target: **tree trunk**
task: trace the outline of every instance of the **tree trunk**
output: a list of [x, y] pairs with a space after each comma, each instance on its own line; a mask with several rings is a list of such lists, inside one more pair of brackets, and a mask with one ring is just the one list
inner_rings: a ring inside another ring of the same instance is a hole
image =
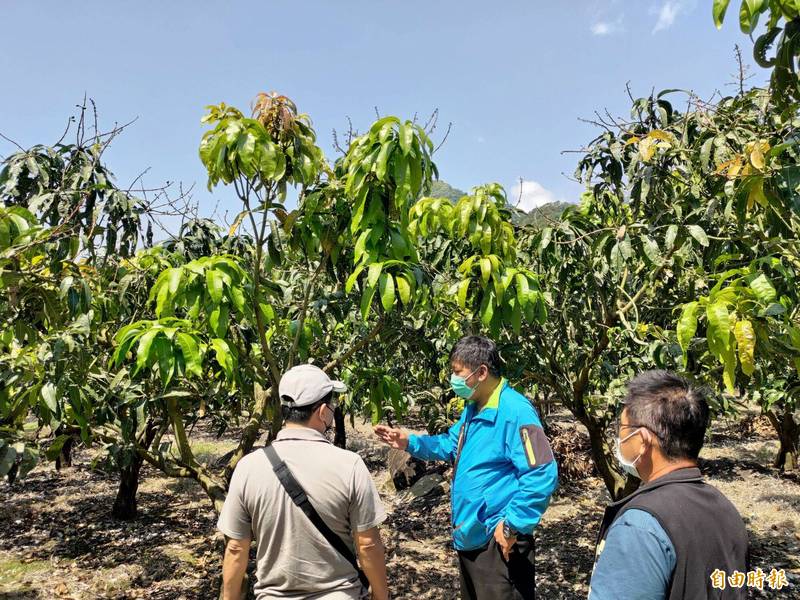
[[[112, 509], [112, 517], [122, 520], [134, 520], [138, 515], [137, 502], [137, 496], [140, 471], [145, 459], [137, 453], [133, 451], [130, 464], [120, 467], [119, 473], [120, 477], [118, 491]], [[142, 438], [140, 441], [145, 448], [149, 448], [157, 435], [158, 429], [153, 419], [149, 419], [146, 423]]]
[[604, 429], [600, 424], [589, 417], [580, 420], [587, 428], [590, 440], [592, 453], [592, 459], [606, 486], [613, 500], [618, 500], [628, 495], [637, 489], [640, 481], [632, 477], [627, 477], [616, 470], [613, 466], [616, 462], [615, 451], [606, 438]]
[[798, 470], [798, 463], [800, 452], [800, 424], [794, 420], [793, 410], [789, 407], [785, 406], [780, 416], [771, 411], [767, 411], [767, 416], [775, 429], [779, 439], [780, 445], [778, 453], [774, 461], [773, 466], [784, 472], [789, 472]]
[[340, 448], [346, 448], [346, 440], [345, 417], [344, 413], [341, 407], [337, 406], [334, 413], [335, 432], [334, 439], [334, 445]]
[[132, 458], [130, 464], [120, 469], [120, 477], [118, 491], [112, 509], [112, 517], [122, 520], [132, 520], [136, 518], [137, 514], [137, 495], [140, 470], [144, 460], [136, 453]]
[[[72, 467], [72, 452], [75, 442], [75, 437], [70, 436], [64, 443], [56, 459], [55, 464], [56, 470], [60, 471], [62, 467]], [[60, 427], [55, 431], [56, 437], [62, 434], [61, 427]]]

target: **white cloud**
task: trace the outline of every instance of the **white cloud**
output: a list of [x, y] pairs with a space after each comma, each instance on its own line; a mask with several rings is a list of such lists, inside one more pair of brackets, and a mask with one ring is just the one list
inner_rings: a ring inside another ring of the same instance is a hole
[[539, 183], [531, 180], [523, 180], [516, 183], [508, 197], [508, 203], [526, 212], [548, 203], [555, 202], [559, 200], [554, 194]]
[[621, 14], [615, 21], [601, 20], [592, 24], [590, 28], [591, 33], [596, 36], [606, 36], [624, 32], [625, 30], [623, 23], [623, 17]]
[[652, 31], [653, 34], [670, 28], [675, 22], [678, 16], [690, 12], [695, 6], [697, 0], [667, 0], [661, 3], [659, 7], [654, 7], [650, 12], [657, 15], [657, 21]]

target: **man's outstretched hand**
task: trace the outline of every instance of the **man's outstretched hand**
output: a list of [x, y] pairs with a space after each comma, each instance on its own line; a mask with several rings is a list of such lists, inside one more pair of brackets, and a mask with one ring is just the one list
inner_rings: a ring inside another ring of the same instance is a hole
[[377, 437], [386, 444], [393, 448], [403, 450], [407, 449], [409, 438], [409, 432], [397, 428], [393, 428], [383, 425], [379, 425], [374, 428], [374, 431]]

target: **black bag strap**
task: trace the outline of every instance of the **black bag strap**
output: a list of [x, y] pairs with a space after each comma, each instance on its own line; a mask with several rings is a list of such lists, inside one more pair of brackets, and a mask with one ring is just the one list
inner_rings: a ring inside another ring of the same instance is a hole
[[452, 481], [455, 481], [455, 478], [459, 462], [468, 431], [471, 420], [470, 418], [464, 422], [460, 428], [456, 452], [454, 459], [454, 463], [452, 477]]
[[331, 546], [339, 552], [353, 567], [357, 572], [359, 580], [365, 589], [369, 589], [369, 582], [365, 574], [359, 567], [354, 553], [350, 550], [341, 537], [329, 528], [310, 502], [307, 495], [286, 464], [278, 455], [272, 445], [264, 447], [265, 453], [278, 479], [291, 499], [303, 512]]

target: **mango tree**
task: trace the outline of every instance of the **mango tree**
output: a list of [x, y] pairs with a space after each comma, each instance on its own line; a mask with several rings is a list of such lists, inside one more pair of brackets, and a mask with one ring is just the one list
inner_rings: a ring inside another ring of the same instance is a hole
[[[680, 368], [681, 351], [668, 331], [674, 328], [674, 308], [699, 297], [709, 286], [709, 274], [726, 261], [732, 262], [749, 242], [728, 226], [734, 209], [720, 180], [707, 177], [728, 159], [725, 137], [739, 135], [736, 128], [742, 116], [740, 105], [724, 110], [734, 100], [724, 99], [718, 106], [708, 107], [691, 96], [688, 112], [677, 112], [664, 93], [634, 101], [630, 119], [599, 123], [605, 130], [588, 147], [576, 173], [588, 186], [579, 205], [566, 210], [560, 221], [526, 237], [525, 245], [555, 306], [542, 334], [534, 330], [528, 338], [538, 363], [530, 368], [541, 389], [559, 399], [589, 431], [595, 465], [613, 497], [620, 497], [637, 484], [626, 480], [616, 464], [607, 429], [614, 417], [623, 383], [640, 370], [655, 367]], [[717, 374], [689, 365], [685, 367], [711, 382]], [[725, 397], [713, 406], [717, 413], [733, 409]]]
[[[252, 252], [245, 257], [229, 254], [205, 256], [163, 271], [149, 292], [155, 319], [134, 322], [117, 332], [114, 364], [128, 366], [132, 380], [147, 379], [153, 371], [160, 377], [170, 430], [177, 447], [176, 456], [155, 448], [136, 448], [147, 461], [169, 474], [198, 479], [218, 509], [236, 462], [254, 445], [266, 423], [274, 433], [280, 426], [276, 386], [283, 370], [312, 356], [329, 370], [356, 364], [367, 345], [380, 336], [400, 311], [424, 297], [415, 248], [407, 233], [408, 207], [430, 183], [436, 169], [430, 159], [432, 144], [420, 126], [393, 118], [380, 119], [365, 135], [354, 140], [346, 156], [331, 168], [325, 163], [307, 118], [286, 97], [265, 93], [256, 100], [253, 119], [226, 105], [211, 107], [204, 121], [212, 125], [201, 142], [200, 155], [209, 172], [209, 187], [222, 182], [232, 185], [242, 205], [229, 234], [245, 229], [252, 240]], [[238, 443], [221, 474], [198, 462], [193, 454], [185, 423], [196, 419], [201, 408], [197, 396], [187, 388], [207, 386], [211, 374], [219, 384], [228, 386], [230, 400], [203, 406], [204, 414], [234, 421], [241, 415], [246, 418]], [[387, 399], [399, 400], [394, 383], [371, 392], [358, 407], [379, 416]], [[284, 204], [289, 187], [298, 188], [297, 208], [289, 212]], [[230, 410], [239, 401], [243, 406], [237, 415]]]
[[[762, 15], [767, 15], [766, 31], [757, 37], [754, 44], [754, 59], [763, 68], [772, 69], [771, 82], [771, 91], [774, 102], [781, 107], [790, 110], [792, 105], [800, 101], [800, 77], [798, 77], [798, 60], [800, 56], [800, 3], [796, 0], [741, 0], [739, 7], [739, 24], [742, 32], [752, 36], [756, 30]], [[731, 0], [713, 0], [713, 19], [717, 28], [721, 28]], [[769, 55], [774, 45], [772, 56]]]
[[756, 89], [720, 103], [710, 121], [714, 124], [697, 143], [694, 151], [706, 158], [700, 167], [709, 191], [725, 209], [725, 218], [719, 225], [711, 258], [702, 276], [708, 283], [697, 297], [684, 305], [676, 325], [676, 332], [686, 360], [708, 370], [721, 370], [721, 381], [728, 394], [743, 391], [758, 400], [763, 411], [775, 428], [781, 445], [774, 466], [789, 470], [797, 468], [800, 421], [798, 398], [800, 379], [800, 322], [797, 274], [800, 267], [800, 167], [796, 133], [800, 124], [797, 113], [774, 104], [766, 91]]

